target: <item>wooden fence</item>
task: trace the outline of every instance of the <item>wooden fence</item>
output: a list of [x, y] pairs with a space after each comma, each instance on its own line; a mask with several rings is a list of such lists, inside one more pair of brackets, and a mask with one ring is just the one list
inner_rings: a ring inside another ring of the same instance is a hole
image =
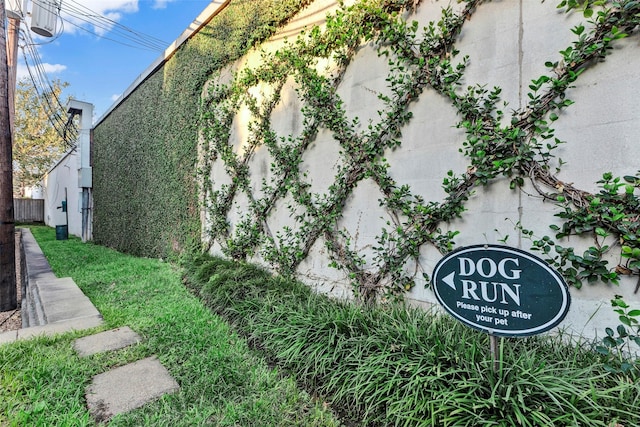
[[14, 210], [15, 222], [19, 223], [23, 223], [44, 222], [44, 199], [14, 199]]

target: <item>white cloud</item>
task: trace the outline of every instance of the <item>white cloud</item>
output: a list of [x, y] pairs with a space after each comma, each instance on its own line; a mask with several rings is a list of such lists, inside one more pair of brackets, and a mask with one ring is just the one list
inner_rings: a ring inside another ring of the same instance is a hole
[[111, 99], [112, 102], [114, 102], [120, 98], [121, 96], [121, 94], [113, 94], [110, 99]]
[[[67, 65], [57, 64], [42, 63], [43, 69], [47, 74], [54, 74], [63, 72], [67, 69]], [[30, 76], [29, 72], [25, 64], [19, 61], [17, 68], [16, 73], [17, 80], [20, 80], [24, 78], [29, 78]]]
[[59, 73], [67, 69], [67, 65], [57, 64], [53, 64], [43, 63], [43, 67], [45, 72], [49, 74], [50, 73]]
[[19, 63], [17, 67], [17, 69], [16, 76], [17, 80], [21, 80], [25, 78], [29, 77], [28, 69], [27, 68], [24, 64], [20, 63]]
[[155, 9], [161, 9], [166, 8], [167, 4], [175, 0], [155, 0], [154, 4], [152, 7]]

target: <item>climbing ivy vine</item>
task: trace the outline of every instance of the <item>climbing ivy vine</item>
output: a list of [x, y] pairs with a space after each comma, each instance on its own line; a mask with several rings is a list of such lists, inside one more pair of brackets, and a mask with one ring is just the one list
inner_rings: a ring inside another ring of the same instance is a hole
[[178, 49], [173, 57], [144, 81], [119, 105], [97, 124], [94, 130], [92, 150], [94, 178], [94, 238], [96, 242], [130, 253], [144, 256], [165, 257], [199, 243], [201, 236], [200, 211], [197, 182], [195, 178], [198, 158], [197, 150], [201, 92], [211, 75], [243, 55], [254, 46], [269, 37], [311, 0], [240, 0], [232, 2], [208, 24]]
[[[462, 85], [468, 58], [460, 58], [455, 43], [465, 23], [471, 20], [484, 1], [466, 0], [458, 11], [445, 6], [439, 19], [422, 28], [404, 18], [421, 3], [413, 0], [360, 0], [328, 17], [325, 28], [314, 27], [273, 53], [265, 53], [260, 65], [238, 71], [230, 84], [214, 83], [203, 97], [200, 177], [208, 216], [207, 242], [218, 245], [227, 256], [240, 260], [259, 255], [282, 275], [292, 275], [319, 240], [325, 244], [333, 266], [348, 273], [356, 296], [365, 302], [381, 297], [400, 297], [414, 286], [416, 275], [429, 276], [418, 268], [408, 271], [409, 261], [418, 267], [421, 247], [429, 244], [444, 254], [454, 248], [457, 231], [445, 230], [445, 225], [464, 215], [466, 204], [476, 188], [507, 178], [513, 191], [523, 191], [528, 180], [541, 198], [557, 205], [562, 226], [550, 225], [556, 236], [536, 236], [522, 224], [516, 224], [522, 234], [531, 240], [532, 249], [541, 251], [572, 285], [579, 288], [584, 281], [617, 281], [620, 275], [639, 275], [640, 261], [638, 175], [621, 177], [606, 174], [599, 183], [601, 191], [595, 195], [560, 180], [556, 175], [563, 162], [554, 155], [557, 147], [565, 142], [555, 136], [554, 124], [573, 103], [566, 94], [585, 71], [607, 57], [614, 42], [635, 32], [640, 21], [640, 1], [561, 1], [558, 6], [569, 12], [582, 11], [588, 24], [572, 28], [576, 40], [562, 51], [560, 60], [546, 62], [548, 72], [530, 82], [526, 105], [505, 118], [500, 88]], [[459, 119], [457, 125], [466, 135], [460, 150], [469, 163], [465, 171], [451, 171], [441, 180], [446, 196], [442, 201], [427, 201], [393, 179], [384, 152], [402, 145], [402, 130], [413, 118], [409, 106], [429, 87], [451, 102]], [[378, 96], [384, 107], [379, 112], [379, 121], [369, 123], [363, 131], [358, 120], [349, 118], [338, 88], [358, 48], [368, 43], [389, 60], [388, 91]], [[373, 258], [368, 260], [355, 249], [351, 236], [338, 225], [347, 201], [362, 180], [373, 180], [384, 196], [379, 202], [392, 217], [377, 237]], [[324, 194], [315, 194], [302, 171], [303, 156], [320, 131], [329, 130], [341, 148], [333, 182]], [[286, 84], [294, 84], [302, 105], [302, 130], [299, 134], [277, 135], [270, 119]], [[252, 187], [250, 164], [257, 148], [269, 150], [271, 181], [264, 180], [259, 191]], [[231, 134], [232, 121], [242, 108], [250, 112], [249, 136], [242, 150], [234, 150]], [[278, 203], [288, 203], [296, 227], [270, 230], [269, 219]], [[571, 235], [592, 236], [595, 244], [581, 255], [564, 243]], [[248, 200], [240, 219], [231, 223], [228, 218], [238, 197]], [[230, 180], [215, 183], [209, 174], [213, 167], [224, 168]], [[605, 256], [615, 249], [622, 259], [617, 266], [610, 267]], [[329, 74], [323, 67], [327, 62], [334, 66]]]

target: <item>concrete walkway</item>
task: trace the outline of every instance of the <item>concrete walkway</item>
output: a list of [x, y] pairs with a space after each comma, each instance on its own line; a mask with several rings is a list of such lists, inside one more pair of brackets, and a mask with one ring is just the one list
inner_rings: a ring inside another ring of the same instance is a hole
[[29, 229], [22, 229], [22, 237], [25, 251], [26, 267], [26, 274], [22, 278], [26, 291], [23, 296], [22, 309], [22, 329], [0, 333], [0, 344], [12, 342], [19, 339], [30, 338], [40, 335], [50, 335], [77, 330], [89, 329], [102, 325], [103, 321], [102, 316], [71, 278], [57, 278], [52, 271], [45, 257]]
[[[0, 345], [9, 343], [42, 335], [51, 335], [77, 330], [91, 329], [103, 325], [102, 316], [71, 278], [56, 278], [30, 230], [24, 229], [22, 233], [27, 270], [22, 279], [25, 283], [22, 305], [23, 329], [0, 333]], [[139, 407], [166, 394], [178, 390], [179, 386], [154, 355], [126, 365], [117, 367], [93, 377], [91, 384], [84, 390], [88, 410], [96, 422], [101, 423], [109, 420], [114, 416]], [[74, 340], [73, 346], [79, 357], [90, 357], [96, 354], [109, 351], [116, 351], [141, 342], [141, 337], [128, 326], [98, 333]]]

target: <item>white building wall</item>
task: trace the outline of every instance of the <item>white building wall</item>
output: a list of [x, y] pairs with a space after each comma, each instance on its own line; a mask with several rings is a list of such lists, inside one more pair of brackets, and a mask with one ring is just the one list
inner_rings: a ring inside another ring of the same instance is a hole
[[[590, 66], [566, 96], [577, 102], [561, 113], [555, 125], [557, 137], [566, 142], [556, 154], [567, 162], [558, 177], [586, 191], [598, 191], [595, 184], [606, 171], [616, 176], [633, 175], [638, 171], [640, 158], [638, 101], [640, 97], [640, 35], [636, 35], [616, 43], [613, 52], [603, 62]], [[559, 52], [577, 39], [570, 29], [585, 20], [581, 13], [567, 14], [556, 8], [558, 1], [506, 1], [483, 2], [464, 27], [456, 45], [460, 52], [457, 58], [469, 55], [464, 85], [501, 86], [507, 122], [511, 110], [526, 107], [530, 81], [549, 72], [544, 63], [561, 59]], [[470, 163], [459, 151], [466, 135], [454, 126], [460, 119], [448, 99], [428, 87], [410, 107], [414, 117], [404, 129], [401, 146], [384, 154], [390, 166], [389, 173], [398, 183], [410, 185], [412, 192], [428, 201], [441, 201], [446, 196], [441, 187], [442, 180], [450, 169], [460, 176]], [[548, 226], [557, 221], [554, 206], [541, 200], [529, 183], [522, 191], [510, 190], [508, 180], [497, 179], [485, 187], [478, 187], [466, 205], [467, 210], [460, 219], [441, 225], [445, 229], [461, 231], [455, 240], [458, 247], [472, 244], [499, 243], [509, 235], [506, 244], [530, 251], [531, 242], [520, 237], [514, 225], [519, 223], [539, 236], [554, 235]], [[371, 120], [376, 123], [381, 105], [377, 95], [387, 93], [387, 63], [372, 46], [362, 46], [349, 65], [337, 91], [343, 101], [349, 118], [359, 117], [362, 129]], [[585, 284], [581, 290], [571, 288], [573, 303], [567, 318], [559, 327], [592, 338], [620, 322], [608, 303], [615, 294], [623, 295], [632, 306], [640, 308], [640, 297], [635, 292], [636, 277], [621, 277], [620, 285]], [[364, 180], [359, 183], [349, 199], [338, 225], [357, 237], [351, 245], [371, 260], [371, 249], [389, 217], [379, 205], [380, 191], [372, 181]], [[333, 182], [340, 159], [340, 147], [328, 131], [321, 129], [303, 157], [302, 169], [313, 193], [322, 194]], [[329, 256], [321, 238], [315, 244], [310, 255], [298, 268], [299, 277], [320, 290], [337, 295], [349, 295], [350, 287], [346, 275], [329, 267]], [[272, 115], [272, 128], [281, 136], [300, 134], [300, 101], [295, 91], [295, 84], [288, 82]], [[336, 1], [318, 0], [280, 33], [292, 38], [305, 25], [323, 24], [322, 14], [335, 9]], [[290, 198], [279, 200], [267, 221], [272, 233], [283, 232], [288, 226], [294, 233], [299, 227], [293, 219]], [[259, 148], [249, 162], [254, 197], [260, 198], [259, 183], [271, 180], [269, 153]], [[407, 17], [407, 21], [418, 20], [420, 29], [439, 18], [443, 7], [461, 8], [456, 1], [421, 1], [415, 14]], [[250, 131], [247, 111], [241, 110], [234, 119], [230, 142], [240, 153]], [[431, 247], [424, 246], [417, 267], [430, 275], [442, 255]], [[239, 193], [228, 217], [232, 232], [248, 210], [246, 195]], [[408, 295], [412, 301], [429, 306], [435, 302], [433, 291], [419, 282]], [[211, 174], [214, 191], [231, 182], [222, 162], [216, 161]], [[262, 55], [254, 51], [228, 68], [234, 70], [257, 66]], [[572, 238], [570, 242], [580, 254], [592, 244], [591, 240]], [[262, 47], [266, 52], [282, 47], [282, 35]], [[227, 83], [230, 75], [223, 72], [217, 83]], [[221, 246], [214, 243], [212, 252], [221, 253]], [[612, 268], [619, 262], [613, 256], [610, 264]]]
[[[67, 105], [67, 113], [72, 117], [79, 116], [79, 125], [78, 134], [74, 147], [67, 152], [46, 174], [41, 184], [42, 191], [45, 202], [45, 224], [54, 227], [68, 224], [68, 233], [80, 237], [84, 241], [92, 239], [92, 170], [90, 162], [91, 138], [91, 129], [93, 113], [93, 104], [71, 99]], [[61, 206], [64, 199], [67, 203], [67, 211], [63, 212]]]
[[[45, 224], [49, 226], [54, 227], [67, 224], [67, 213], [68, 215], [68, 233], [80, 237], [82, 232], [81, 199], [81, 189], [78, 188], [78, 153], [74, 150], [67, 153], [46, 175], [43, 180], [43, 197], [45, 201], [44, 207]], [[65, 198], [65, 190], [67, 199], [67, 212], [65, 213], [59, 208]]]

